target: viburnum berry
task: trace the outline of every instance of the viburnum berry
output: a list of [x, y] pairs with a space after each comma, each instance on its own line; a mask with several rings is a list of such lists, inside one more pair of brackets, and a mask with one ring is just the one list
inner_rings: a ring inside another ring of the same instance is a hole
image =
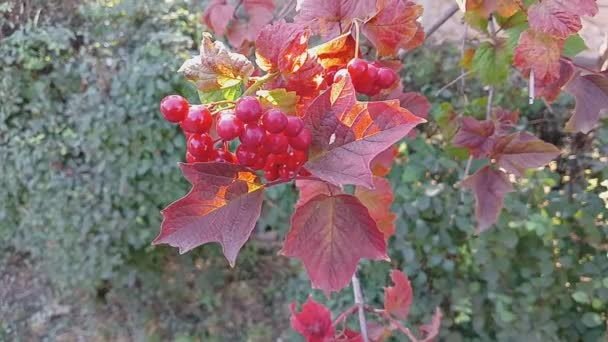
[[262, 119], [262, 124], [265, 130], [271, 133], [279, 133], [283, 131], [287, 125], [288, 121], [286, 115], [281, 111], [277, 109], [271, 109], [263, 114]]
[[309, 130], [308, 129], [304, 129], [295, 137], [293, 137], [289, 138], [289, 144], [293, 149], [297, 150], [306, 151], [309, 147], [311, 144], [312, 140], [312, 136]]
[[264, 177], [265, 177], [267, 181], [273, 181], [278, 179], [279, 177], [278, 170], [278, 166], [277, 168], [276, 166], [271, 168], [265, 169], [264, 173]]
[[302, 119], [298, 117], [294, 116], [289, 116], [287, 119], [287, 124], [283, 132], [286, 136], [290, 137], [294, 137], [298, 135], [302, 130], [304, 127], [304, 123]]
[[183, 97], [179, 95], [169, 95], [162, 99], [160, 105], [160, 109], [163, 115], [166, 120], [172, 123], [178, 123], [184, 119], [188, 113], [189, 109], [189, 102]]
[[242, 144], [253, 148], [259, 146], [264, 140], [266, 136], [266, 131], [255, 123], [248, 123], [245, 127], [239, 138]]
[[278, 172], [280, 178], [287, 180], [294, 178], [297, 174], [296, 172], [288, 167], [286, 164], [279, 167]]
[[266, 149], [272, 153], [279, 154], [287, 152], [289, 144], [289, 140], [282, 132], [277, 134], [271, 134], [267, 135], [264, 144]]
[[186, 152], [186, 158], [185, 158], [187, 163], [193, 163], [198, 162], [197, 158], [189, 152]]
[[236, 152], [236, 158], [238, 162], [238, 164], [245, 166], [250, 166], [254, 164], [256, 160], [257, 156], [256, 151], [255, 149], [251, 149], [243, 145], [241, 145], [237, 147]]
[[299, 169], [307, 160], [307, 153], [303, 151], [297, 150], [292, 150], [288, 152], [288, 157], [286, 165], [290, 168], [290, 169], [295, 170]]
[[262, 114], [262, 108], [259, 101], [256, 97], [248, 96], [244, 96], [239, 99], [236, 103], [235, 111], [236, 115], [242, 122], [246, 123], [257, 122]]
[[212, 125], [212, 117], [209, 109], [205, 106], [199, 105], [201, 106], [192, 106], [189, 111], [185, 118], [181, 121], [180, 126], [184, 132], [193, 133], [207, 133]]
[[396, 73], [396, 72], [389, 68], [381, 68], [378, 70], [378, 74], [377, 83], [380, 87], [385, 89], [390, 87], [391, 86], [397, 81], [398, 77]]
[[211, 137], [207, 134], [192, 134], [188, 140], [187, 145], [187, 151], [199, 161], [205, 161], [209, 160], [212, 155], [213, 147], [213, 141]]
[[239, 120], [231, 111], [227, 111], [220, 114], [216, 124], [216, 132], [220, 138], [226, 141], [230, 141], [240, 136], [244, 130], [244, 126], [241, 120]]
[[359, 58], [353, 58], [347, 65], [347, 69], [352, 78], [359, 78], [363, 77], [366, 73], [368, 69], [368, 65], [367, 61], [364, 60]]

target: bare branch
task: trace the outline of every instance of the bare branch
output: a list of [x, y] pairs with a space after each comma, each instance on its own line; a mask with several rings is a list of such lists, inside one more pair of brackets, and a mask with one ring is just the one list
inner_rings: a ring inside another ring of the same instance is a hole
[[353, 291], [354, 295], [355, 303], [358, 308], [358, 312], [360, 329], [362, 337], [364, 342], [369, 342], [369, 337], [367, 331], [367, 325], [365, 315], [365, 305], [364, 301], [359, 280], [355, 271], [352, 278]]

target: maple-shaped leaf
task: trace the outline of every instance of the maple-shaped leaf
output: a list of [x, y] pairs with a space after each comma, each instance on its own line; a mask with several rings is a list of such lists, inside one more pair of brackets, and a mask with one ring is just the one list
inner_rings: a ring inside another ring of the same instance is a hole
[[389, 313], [400, 319], [405, 320], [408, 316], [413, 297], [413, 291], [408, 277], [402, 272], [398, 270], [392, 270], [390, 274], [394, 286], [386, 287], [384, 288], [385, 294], [384, 308]]
[[179, 248], [180, 253], [184, 253], [200, 245], [211, 242], [217, 242], [221, 244], [224, 254], [231, 266], [234, 266], [238, 252], [248, 239], [260, 214], [264, 195], [264, 188], [257, 175], [240, 166], [224, 163], [195, 163], [191, 164], [180, 164], [183, 175], [193, 186], [188, 194], [170, 205], [162, 211], [163, 219], [160, 233], [152, 244], [167, 244]]
[[419, 329], [420, 332], [425, 335], [424, 339], [421, 341], [426, 342], [431, 341], [439, 334], [441, 323], [442, 313], [439, 307], [437, 307], [431, 319], [431, 322], [420, 326]]
[[[377, 50], [380, 56], [394, 56], [400, 48], [415, 47], [422, 43], [420, 35], [415, 35], [419, 30], [418, 18], [422, 15], [423, 10], [422, 6], [408, 0], [383, 0], [378, 2], [376, 14], [366, 22], [362, 28], [362, 33], [367, 37]], [[416, 37], [418, 41], [413, 45], [410, 41]]]
[[394, 145], [379, 154], [372, 160], [371, 165], [372, 172], [374, 176], [383, 177], [389, 174], [393, 164], [398, 154], [398, 148]]
[[360, 200], [363, 205], [367, 207], [371, 216], [376, 222], [378, 227], [384, 235], [385, 239], [391, 238], [395, 231], [395, 223], [396, 215], [390, 211], [393, 200], [393, 193], [391, 184], [387, 179], [374, 176], [373, 181], [374, 189], [369, 189], [364, 187], [358, 186], [355, 189], [354, 195]]
[[575, 70], [573, 63], [569, 60], [562, 58], [560, 61], [560, 70], [558, 79], [550, 83], [535, 83], [535, 93], [536, 97], [542, 97], [548, 102], [554, 102], [559, 96], [564, 85], [568, 83], [572, 78], [574, 74]]
[[557, 1], [551, 0], [545, 0], [532, 5], [528, 10], [528, 18], [530, 26], [533, 29], [561, 39], [564, 39], [573, 34], [581, 30], [582, 24], [580, 16], [576, 15], [569, 11]]
[[460, 183], [462, 187], [473, 190], [475, 194], [476, 204], [476, 216], [478, 221], [477, 232], [480, 233], [492, 226], [497, 220], [504, 203], [504, 198], [505, 194], [515, 191], [507, 176], [504, 172], [495, 169], [488, 165], [482, 168], [472, 175], [467, 177]]
[[579, 71], [570, 81], [565, 87], [566, 92], [575, 97], [576, 103], [574, 113], [566, 125], [566, 129], [573, 132], [589, 133], [599, 121], [599, 117], [601, 112], [608, 110], [608, 72], [594, 74], [582, 75]]
[[581, 16], [585, 15], [586, 16], [593, 16], [597, 15], [599, 10], [597, 0], [554, 0], [554, 2], [558, 3], [566, 10], [573, 14]]
[[302, 307], [301, 311], [297, 313], [297, 303], [293, 302], [289, 307], [291, 312], [291, 318], [290, 320], [292, 328], [303, 336], [307, 342], [328, 342], [332, 340], [334, 336], [334, 329], [332, 325], [331, 312], [321, 304], [309, 297]]
[[260, 32], [255, 42], [256, 46], [256, 61], [259, 67], [269, 73], [279, 71], [282, 73], [292, 73], [298, 70], [307, 61], [308, 55], [308, 45], [309, 31], [300, 25], [292, 23], [288, 23], [284, 20], [280, 20], [264, 27]]
[[326, 69], [336, 69], [345, 67], [349, 61], [353, 59], [355, 55], [356, 43], [351, 33], [350, 32], [339, 36], [312, 49], [311, 52], [316, 55], [320, 64]]
[[311, 28], [315, 33], [319, 33], [324, 38], [332, 38], [350, 31], [353, 19], [357, 18], [362, 19], [373, 13], [374, 7], [376, 1], [372, 0], [333, 0], [329, 1], [321, 0], [298, 0], [296, 8], [298, 13], [294, 19], [295, 22], [305, 25]]
[[319, 94], [323, 79], [324, 69], [315, 56], [309, 53], [305, 57], [304, 64], [298, 69], [290, 73], [285, 73], [281, 76], [285, 79], [285, 88], [290, 91], [294, 91], [304, 99], [307, 98], [311, 100]]
[[299, 191], [299, 197], [295, 207], [299, 207], [318, 195], [323, 194], [330, 196], [333, 195], [341, 194], [344, 192], [339, 187], [323, 181], [314, 180], [298, 179], [295, 183]]
[[388, 260], [386, 243], [382, 233], [364, 205], [354, 196], [345, 194], [333, 195], [319, 194], [305, 203], [297, 207], [291, 221], [292, 227], [288, 233], [281, 253], [286, 256], [298, 258], [302, 261], [312, 282], [312, 287], [323, 290], [328, 296], [333, 291], [338, 291], [348, 285], [360, 259]]
[[481, 158], [488, 155], [494, 144], [495, 123], [489, 120], [480, 121], [470, 117], [463, 117], [461, 121], [461, 126], [459, 130], [452, 140], [453, 145], [461, 147], [467, 148], [475, 158]]
[[207, 5], [205, 11], [203, 15], [203, 23], [214, 32], [219, 36], [223, 36], [228, 25], [234, 14], [235, 6], [231, 4], [226, 0], [211, 0]]
[[350, 78], [346, 73], [341, 78], [312, 102], [308, 109], [304, 119], [313, 137], [313, 142], [309, 156], [309, 161], [304, 165], [313, 175], [336, 185], [351, 184], [372, 187], [372, 172], [370, 166], [371, 161], [380, 153], [408, 134], [415, 126], [425, 121], [399, 106], [399, 102], [395, 100], [376, 102], [357, 102], [355, 91]]
[[394, 98], [399, 100], [402, 107], [408, 110], [415, 115], [422, 118], [426, 119], [432, 107], [431, 103], [428, 100], [425, 96], [420, 93], [416, 92], [406, 92], [398, 95], [398, 96]]
[[535, 78], [537, 84], [543, 84], [550, 83], [559, 79], [560, 75], [560, 58], [564, 43], [563, 39], [558, 39], [544, 33], [528, 29], [521, 34], [513, 59], [513, 64], [527, 77], [533, 69]]
[[519, 132], [507, 136], [501, 137], [496, 143], [492, 152], [493, 156], [497, 161], [499, 166], [509, 172], [521, 177], [528, 168], [537, 168], [546, 165], [560, 154], [560, 150], [552, 144], [544, 142], [533, 135], [526, 132]]
[[244, 8], [245, 17], [241, 17], [233, 18], [226, 29], [225, 33], [229, 43], [235, 47], [239, 47], [242, 51], [247, 46], [249, 42], [254, 42], [261, 29], [273, 19], [273, 14], [275, 7], [273, 0], [233, 0], [233, 4], [237, 4], [236, 8]]
[[214, 42], [208, 34], [204, 34], [201, 44], [200, 55], [187, 60], [177, 71], [196, 84], [197, 88], [202, 92], [208, 92], [233, 87], [247, 80], [254, 70], [252, 63], [243, 55], [229, 51], [222, 42], [218, 41]]

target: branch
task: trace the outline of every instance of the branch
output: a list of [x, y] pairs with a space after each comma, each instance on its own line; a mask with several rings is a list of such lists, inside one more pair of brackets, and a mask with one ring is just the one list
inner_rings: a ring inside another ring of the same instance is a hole
[[258, 90], [266, 83], [272, 80], [281, 74], [278, 71], [273, 73], [269, 73], [261, 77], [254, 82], [250, 87], [246, 89], [242, 96], [245, 96], [251, 95], [253, 94]]
[[456, 13], [459, 11], [459, 6], [455, 3], [434, 23], [431, 26], [426, 32], [426, 36], [425, 39], [427, 39], [441, 27], [446, 22]]
[[341, 323], [344, 321], [351, 315], [359, 309], [359, 307], [358, 305], [354, 305], [348, 309], [340, 314], [334, 321], [331, 325], [335, 328]]
[[359, 322], [361, 333], [364, 342], [369, 342], [369, 337], [367, 331], [367, 327], [365, 315], [365, 306], [359, 280], [356, 271], [355, 272], [352, 277], [352, 281], [355, 303], [358, 309]]
[[389, 321], [391, 324], [393, 326], [398, 330], [405, 335], [413, 342], [417, 342], [419, 341], [416, 337], [411, 331], [410, 329], [402, 325], [399, 321], [392, 317], [389, 313], [384, 310], [377, 309], [373, 311], [375, 313], [381, 317]]

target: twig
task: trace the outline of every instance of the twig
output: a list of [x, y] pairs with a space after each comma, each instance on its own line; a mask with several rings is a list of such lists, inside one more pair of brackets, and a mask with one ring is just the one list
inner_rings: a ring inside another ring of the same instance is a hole
[[418, 338], [412, 333], [410, 329], [402, 325], [399, 321], [392, 317], [389, 313], [384, 310], [376, 309], [374, 312], [391, 323], [391, 325], [408, 337], [412, 342], [419, 342]]
[[534, 102], [535, 96], [535, 80], [534, 71], [535, 70], [531, 69], [529, 79], [529, 103], [531, 106]]
[[425, 35], [427, 40], [432, 34], [433, 34], [444, 24], [456, 13], [459, 11], [459, 6], [455, 3], [434, 23], [431, 26], [428, 30], [427, 30]]
[[246, 89], [242, 96], [245, 96], [251, 95], [253, 94], [258, 90], [266, 83], [272, 80], [276, 77], [280, 75], [280, 72], [273, 72], [275, 73], [270, 73], [263, 76], [256, 80], [250, 87]]
[[340, 314], [334, 321], [332, 324], [332, 325], [335, 329], [338, 325], [339, 324], [344, 321], [351, 315], [359, 309], [359, 307], [358, 305], [354, 305], [348, 309]]
[[[468, 30], [469, 26], [468, 25], [464, 25], [464, 30], [463, 37], [461, 45], [461, 61], [463, 60], [466, 52], [466, 45], [468, 37]], [[465, 105], [468, 105], [468, 98], [465, 93], [466, 89], [466, 77], [462, 77], [464, 78], [461, 78], [460, 86], [458, 90], [460, 95], [462, 96]], [[461, 72], [463, 75], [465, 71], [464, 67], [461, 67]]]
[[489, 89], [488, 100], [486, 114], [486, 120], [489, 120], [491, 116], [493, 106], [494, 96], [494, 88], [492, 85]]
[[361, 334], [364, 342], [369, 342], [369, 337], [367, 331], [367, 327], [365, 315], [365, 304], [364, 302], [360, 284], [356, 271], [355, 272], [352, 277], [352, 281], [355, 303], [358, 308], [359, 323], [360, 327]]
[[458, 82], [459, 80], [464, 79], [472, 72], [469, 71], [465, 71], [467, 72], [464, 72], [459, 76], [455, 79], [450, 82], [438, 90], [435, 94], [435, 96], [437, 96], [444, 90], [448, 88]]

